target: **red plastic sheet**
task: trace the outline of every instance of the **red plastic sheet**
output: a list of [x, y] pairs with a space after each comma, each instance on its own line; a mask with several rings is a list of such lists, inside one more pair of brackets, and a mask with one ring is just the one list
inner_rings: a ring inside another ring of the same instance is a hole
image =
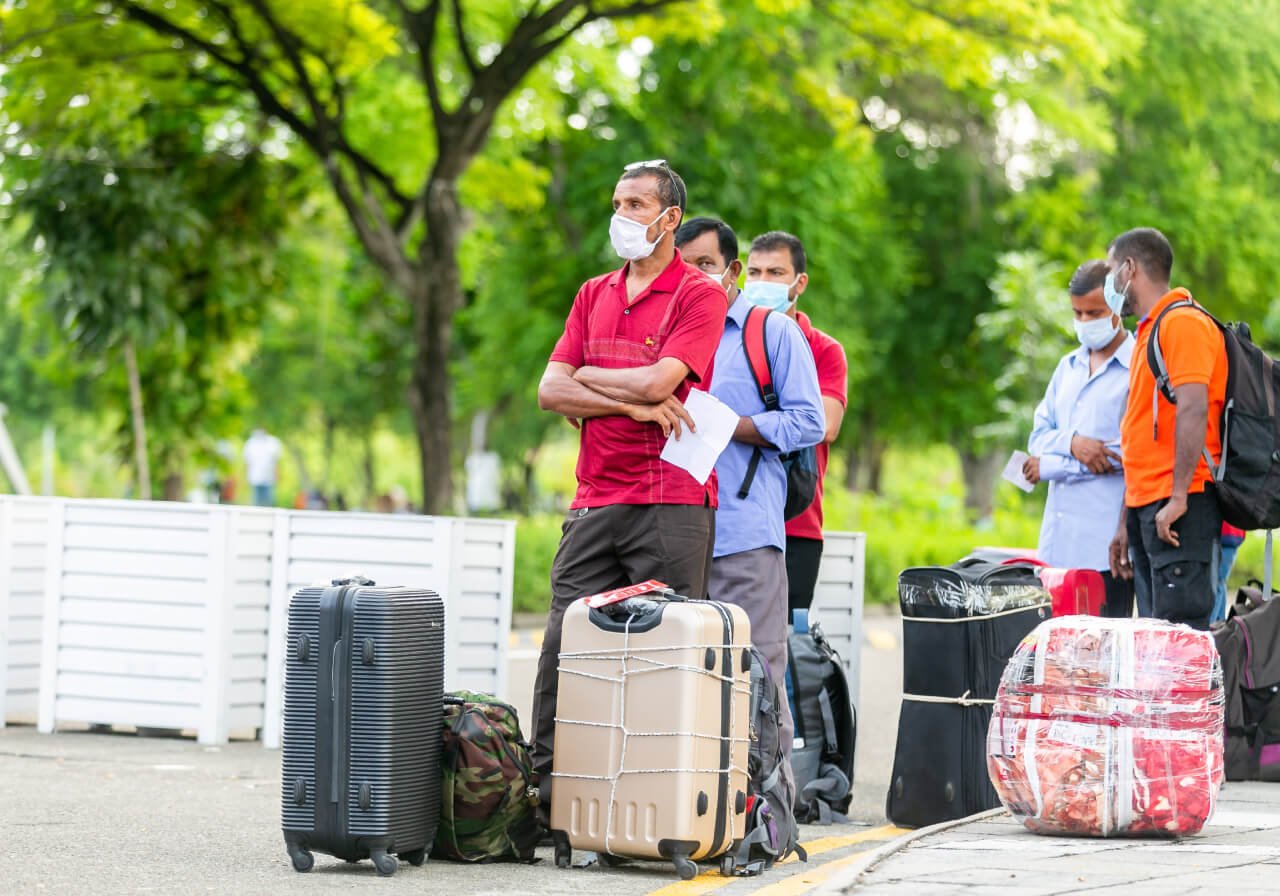
[[1223, 776], [1223, 696], [1220, 662], [1210, 634], [1155, 620], [1125, 620], [1077, 616], [1047, 620], [1023, 641], [1006, 668], [997, 697], [988, 736], [988, 770], [1003, 804], [1033, 832], [1091, 836], [1185, 836], [1199, 832], [1212, 813]]

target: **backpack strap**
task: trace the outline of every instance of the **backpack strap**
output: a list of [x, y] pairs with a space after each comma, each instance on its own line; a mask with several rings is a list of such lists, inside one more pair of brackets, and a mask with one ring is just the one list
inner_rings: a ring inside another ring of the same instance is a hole
[[[1182, 308], [1192, 308], [1206, 315], [1222, 330], [1222, 325], [1213, 315], [1191, 298], [1177, 300], [1162, 310], [1153, 323], [1152, 331], [1147, 344], [1147, 364], [1155, 379], [1152, 396], [1153, 441], [1158, 439], [1158, 411], [1159, 399], [1162, 395], [1172, 406], [1177, 404], [1176, 394], [1170, 383], [1170, 376], [1159, 341], [1159, 325], [1166, 315], [1175, 310]], [[1224, 441], [1221, 465], [1215, 463], [1207, 447], [1202, 449], [1202, 455], [1214, 479], [1220, 479], [1222, 474], [1220, 467], [1225, 465], [1226, 448]]]
[[[766, 337], [766, 323], [771, 311], [761, 306], [750, 306], [742, 330], [744, 353], [767, 412], [777, 410], [778, 400], [774, 385], [770, 359], [768, 355]], [[762, 457], [761, 449], [757, 445], [753, 450], [747, 469], [737, 495], [740, 500], [745, 499], [748, 495]]]
[[778, 400], [772, 377], [771, 361], [768, 355], [766, 339], [766, 323], [771, 311], [761, 306], [751, 306], [748, 310], [742, 331], [744, 351], [748, 364], [767, 411], [778, 410]]

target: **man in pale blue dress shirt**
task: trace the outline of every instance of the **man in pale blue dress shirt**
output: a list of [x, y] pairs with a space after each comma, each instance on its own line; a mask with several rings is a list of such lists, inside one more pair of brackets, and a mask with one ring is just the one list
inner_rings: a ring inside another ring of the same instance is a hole
[[1103, 616], [1125, 617], [1132, 615], [1133, 592], [1131, 583], [1114, 578], [1109, 571], [1108, 549], [1113, 533], [1103, 521], [1118, 518], [1124, 503], [1124, 474], [1119, 449], [1121, 421], [1126, 408], [1134, 337], [1123, 328], [1119, 316], [1112, 313], [1103, 299], [1103, 284], [1109, 267], [1101, 259], [1080, 265], [1068, 285], [1079, 346], [1059, 362], [1035, 415], [1024, 473], [1031, 482], [1045, 481], [1050, 484], [1039, 540], [1038, 557], [1051, 566], [1072, 569], [1092, 569], [1101, 572], [1107, 588]]
[[[746, 283], [741, 293], [731, 296], [724, 332], [715, 357], [711, 393], [741, 416], [735, 435], [716, 463], [719, 493], [709, 597], [741, 606], [750, 618], [753, 643], [765, 657], [781, 694], [786, 690], [788, 591], [785, 561], [785, 520], [786, 474], [778, 455], [819, 443], [825, 435], [825, 414], [812, 351], [799, 325], [785, 314], [806, 284], [804, 249], [797, 237], [773, 231], [755, 239], [748, 255]], [[752, 304], [771, 308], [765, 324], [765, 343], [779, 409], [767, 411], [743, 349], [743, 325]], [[789, 757], [794, 727], [785, 700], [781, 745]], [[758, 448], [762, 455], [745, 497], [740, 497], [752, 456]], [[707, 272], [713, 277], [726, 271], [735, 258], [724, 257], [725, 268]]]

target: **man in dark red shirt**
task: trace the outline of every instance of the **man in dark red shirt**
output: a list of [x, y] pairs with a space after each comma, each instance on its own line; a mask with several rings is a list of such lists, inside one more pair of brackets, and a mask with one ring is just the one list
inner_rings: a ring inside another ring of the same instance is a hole
[[581, 429], [577, 493], [562, 527], [562, 537], [551, 571], [552, 599], [535, 682], [533, 760], [543, 806], [549, 805], [558, 671], [563, 614], [574, 599], [655, 578], [690, 597], [705, 598], [711, 563], [717, 486], [714, 475], [704, 484], [659, 457], [667, 437], [693, 426], [683, 404], [694, 384], [708, 385], [726, 314], [725, 290], [680, 257], [673, 236], [683, 217], [686, 195], [683, 180], [662, 160], [627, 165], [614, 191], [610, 236], [615, 250], [626, 262], [620, 270], [588, 280], [580, 289], [538, 388], [540, 408], [562, 414]]
[[793, 284], [794, 298], [781, 310], [797, 321], [813, 353], [826, 421], [823, 439], [816, 447], [819, 477], [813, 502], [807, 509], [786, 523], [786, 559], [789, 620], [797, 609], [808, 609], [812, 601], [823, 547], [823, 487], [829, 456], [829, 447], [839, 434], [847, 402], [847, 383], [848, 367], [844, 349], [837, 340], [812, 325], [807, 315], [796, 308], [809, 282], [804, 248], [800, 240], [790, 233], [775, 231], [757, 238], [752, 244], [752, 260], [766, 277], [766, 268], [777, 280]]

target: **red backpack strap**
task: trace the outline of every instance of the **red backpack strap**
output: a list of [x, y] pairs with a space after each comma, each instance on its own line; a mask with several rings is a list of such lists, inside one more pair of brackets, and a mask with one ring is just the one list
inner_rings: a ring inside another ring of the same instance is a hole
[[748, 364], [759, 390], [767, 410], [777, 410], [778, 400], [772, 377], [771, 363], [767, 351], [765, 330], [768, 317], [772, 312], [767, 308], [759, 306], [751, 306], [748, 310], [743, 329], [743, 345]]

